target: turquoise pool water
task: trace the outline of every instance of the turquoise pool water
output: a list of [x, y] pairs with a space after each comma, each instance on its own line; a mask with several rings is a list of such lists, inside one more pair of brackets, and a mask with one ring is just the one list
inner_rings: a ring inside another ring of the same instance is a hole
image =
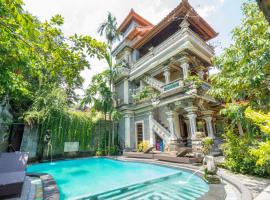
[[[171, 168], [155, 165], [140, 163], [119, 161], [102, 158], [88, 158], [90, 159], [85, 159], [61, 161], [50, 163], [45, 163], [32, 165], [27, 168], [27, 172], [36, 172], [47, 173], [53, 176], [60, 191], [61, 199], [80, 199], [99, 194], [100, 199], [189, 199], [191, 200], [196, 199], [201, 196], [209, 190], [208, 185], [200, 178], [196, 176], [190, 176], [191, 174], [186, 172]], [[124, 189], [120, 190], [118, 189], [124, 187]]]

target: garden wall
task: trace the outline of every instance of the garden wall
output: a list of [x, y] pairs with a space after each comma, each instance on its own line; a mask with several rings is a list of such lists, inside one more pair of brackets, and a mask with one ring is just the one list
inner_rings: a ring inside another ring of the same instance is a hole
[[[49, 119], [51, 122], [45, 122], [37, 127], [39, 128], [34, 128], [26, 127], [24, 131], [23, 139], [21, 147], [21, 151], [29, 152], [31, 160], [40, 159], [49, 159], [51, 155], [51, 150], [52, 148], [52, 158], [58, 158], [74, 156], [90, 156], [94, 155], [98, 149], [105, 149], [109, 142], [109, 132], [112, 132], [110, 125], [111, 122], [102, 120], [95, 122], [88, 121], [87, 123], [84, 121], [80, 121], [73, 119], [65, 119], [63, 115], [62, 117]], [[64, 151], [65, 142], [79, 142], [79, 148], [78, 152], [66, 153]], [[45, 141], [44, 143], [44, 137], [46, 133], [46, 129], [51, 131], [51, 147], [50, 149]], [[116, 136], [114, 139], [114, 144], [118, 143]], [[115, 136], [117, 132], [117, 126], [115, 126]]]

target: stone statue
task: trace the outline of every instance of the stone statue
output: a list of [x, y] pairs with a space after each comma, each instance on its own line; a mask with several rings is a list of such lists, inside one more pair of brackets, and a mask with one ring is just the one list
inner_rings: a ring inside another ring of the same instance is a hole
[[7, 151], [8, 146], [8, 142], [10, 126], [11, 125], [13, 121], [13, 117], [11, 113], [10, 114], [11, 107], [9, 103], [9, 100], [7, 95], [3, 100], [1, 104], [0, 105], [0, 152], [4, 152]]
[[205, 156], [203, 160], [204, 169], [205, 175], [204, 173], [204, 177], [208, 183], [213, 184], [219, 184], [221, 181], [218, 175], [217, 176], [217, 171], [218, 169], [215, 163], [214, 158], [213, 156]]

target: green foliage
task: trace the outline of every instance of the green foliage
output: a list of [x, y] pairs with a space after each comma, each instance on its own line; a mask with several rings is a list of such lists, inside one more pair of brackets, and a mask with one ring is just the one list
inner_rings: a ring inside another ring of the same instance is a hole
[[203, 139], [202, 142], [202, 148], [203, 152], [205, 155], [209, 155], [211, 153], [213, 146], [214, 142], [213, 138], [207, 137]]
[[98, 32], [102, 37], [105, 33], [105, 35], [107, 42], [108, 45], [111, 49], [112, 44], [116, 41], [120, 39], [120, 32], [118, 30], [117, 21], [115, 17], [109, 12], [108, 13], [107, 18], [100, 26], [98, 30]]
[[143, 87], [143, 89], [135, 95], [133, 97], [134, 100], [137, 101], [138, 101], [152, 97], [157, 97], [158, 95], [158, 93], [154, 91], [152, 87], [148, 86], [144, 86], [146, 87]]
[[266, 163], [262, 165], [256, 165], [257, 159], [252, 152], [251, 150], [250, 152], [250, 147], [254, 146], [258, 146], [257, 145], [255, 140], [251, 140], [247, 135], [239, 137], [230, 131], [227, 131], [225, 135], [224, 134], [225, 143], [223, 144], [223, 148], [224, 154], [226, 158], [225, 162], [225, 166], [229, 168], [231, 170], [235, 172], [237, 172], [257, 175], [261, 176], [265, 176], [270, 175], [270, 167], [269, 163]]
[[203, 81], [198, 77], [200, 76], [190, 75], [184, 80], [184, 85], [188, 87], [189, 89], [194, 88], [192, 87], [198, 88], [202, 85]]
[[251, 149], [251, 152], [250, 150], [251, 155], [255, 156], [257, 160], [256, 163], [257, 166], [268, 166], [268, 171], [270, 174], [270, 141], [265, 141], [267, 142], [263, 142], [259, 143], [259, 147], [255, 149]]
[[[258, 8], [255, 2], [243, 3], [242, 12], [243, 10], [243, 17], [241, 25], [235, 28], [232, 33], [233, 44], [226, 48], [222, 54], [214, 59], [213, 65], [219, 69], [219, 72], [211, 77], [212, 84], [212, 88], [209, 93], [226, 104], [224, 109], [221, 110], [221, 114], [224, 116], [225, 128], [226, 132], [224, 135], [225, 140], [224, 147], [224, 152], [226, 160], [225, 166], [236, 172], [254, 174], [262, 176], [270, 174], [269, 163], [269, 113], [270, 89], [270, 26]], [[264, 112], [258, 111], [263, 110]]]
[[108, 154], [112, 156], [119, 155], [120, 151], [119, 147], [116, 145], [109, 147], [108, 152]]
[[256, 165], [263, 166], [265, 165], [270, 166], [270, 136], [269, 138], [270, 132], [270, 112], [266, 113], [266, 114], [260, 111], [256, 111], [248, 107], [245, 111], [245, 116], [253, 121], [260, 129], [263, 133], [267, 134], [268, 138], [266, 138], [266, 141], [261, 141], [258, 146], [251, 149], [250, 153], [257, 158]]
[[16, 117], [21, 116], [23, 112], [29, 108], [35, 99], [39, 94], [41, 89], [54, 85], [58, 87], [63, 87], [68, 91], [67, 95], [70, 95], [69, 102], [74, 95], [73, 90], [82, 85], [83, 79], [80, 74], [82, 70], [89, 67], [88, 57], [97, 56], [99, 59], [103, 57], [106, 45], [97, 41], [89, 36], [76, 35], [66, 38], [61, 30], [61, 26], [64, 22], [63, 16], [58, 15], [54, 16], [48, 21], [42, 22], [32, 15], [23, 9], [23, 2], [19, 0], [8, 1], [4, 0], [0, 0], [0, 14], [1, 18], [0, 25], [0, 100], [6, 95], [9, 95], [12, 108], [17, 115]]
[[149, 142], [147, 141], [142, 141], [142, 142], [138, 144], [137, 149], [138, 152], [145, 152], [149, 147]]
[[99, 156], [105, 156], [105, 152], [104, 149], [100, 148], [99, 147], [96, 151], [96, 154], [94, 155]]
[[270, 135], [270, 112], [266, 113], [264, 113], [260, 111], [256, 111], [252, 109], [250, 108], [252, 107], [248, 107], [245, 111], [245, 116], [250, 119], [258, 126], [259, 126], [261, 131], [265, 133]]
[[269, 24], [265, 19], [262, 13], [258, 8], [256, 3], [252, 3], [244, 3], [242, 9], [243, 13], [243, 17], [241, 25], [235, 28], [232, 33], [233, 44], [229, 48], [225, 49], [221, 56], [215, 58], [213, 63], [220, 71], [211, 78], [213, 85], [211, 92], [212, 95], [227, 102], [242, 100], [248, 100], [252, 106], [257, 106], [263, 108], [268, 107], [268, 103], [270, 100], [270, 50], [270, 28]]
[[[62, 155], [64, 150], [64, 142], [79, 142], [79, 150], [82, 151], [100, 151], [100, 148], [104, 148], [104, 144], [108, 142], [108, 136], [105, 131], [106, 127], [110, 125], [106, 122], [104, 122], [97, 118], [98, 113], [84, 112], [77, 110], [68, 109], [67, 96], [63, 89], [56, 88], [52, 88], [42, 92], [35, 100], [30, 110], [25, 113], [24, 118], [25, 122], [29, 125], [34, 126], [38, 126], [40, 135], [39, 145], [38, 145], [40, 154], [42, 154], [43, 146], [44, 148], [43, 138], [47, 130], [51, 130], [51, 138], [53, 149], [53, 156]], [[105, 151], [102, 153], [105, 154]]]

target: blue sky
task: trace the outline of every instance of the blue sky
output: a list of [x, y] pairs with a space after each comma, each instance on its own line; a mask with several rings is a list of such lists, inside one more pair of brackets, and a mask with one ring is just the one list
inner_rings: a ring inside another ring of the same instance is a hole
[[[65, 23], [62, 29], [67, 36], [76, 33], [90, 35], [100, 40], [105, 40], [97, 34], [98, 25], [106, 18], [107, 11], [112, 12], [116, 17], [119, 24], [123, 20], [130, 10], [132, 8], [141, 15], [154, 24], [158, 23], [165, 16], [180, 3], [180, 0], [75, 0], [24, 0], [26, 9], [41, 20], [49, 19], [56, 14], [61, 14], [65, 19]], [[241, 10], [240, 8], [243, 2], [247, 2], [249, 0], [189, 0], [189, 2], [195, 9], [219, 34], [211, 43], [217, 46], [216, 51], [217, 55], [221, 53], [223, 49], [231, 43], [231, 30], [240, 23], [242, 16]], [[104, 62], [93, 59], [95, 60], [91, 60], [91, 70], [86, 70], [81, 73], [85, 80], [84, 88], [89, 84], [92, 76], [106, 68], [106, 64]]]

